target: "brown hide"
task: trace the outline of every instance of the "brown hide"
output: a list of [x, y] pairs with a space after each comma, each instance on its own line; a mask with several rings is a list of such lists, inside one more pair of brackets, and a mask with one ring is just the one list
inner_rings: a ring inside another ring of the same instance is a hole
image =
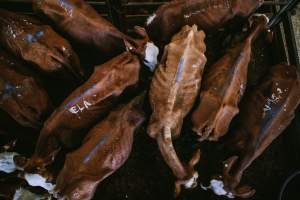
[[238, 114], [239, 110], [238, 106], [242, 96], [243, 97], [247, 82], [248, 66], [251, 58], [252, 44], [260, 33], [265, 30], [267, 21], [264, 15], [258, 17], [254, 17], [254, 21], [251, 33], [247, 36], [245, 40], [234, 47], [228, 50], [224, 56], [208, 69], [208, 71], [203, 81], [203, 88], [200, 94], [200, 103], [194, 112], [192, 117], [193, 125], [193, 130], [201, 137], [200, 140], [205, 140], [207, 139], [216, 141], [227, 132], [232, 119]]
[[[184, 184], [197, 176], [192, 166], [186, 166], [178, 158], [172, 143], [172, 139], [178, 137], [180, 134], [183, 120], [192, 107], [199, 92], [202, 75], [206, 62], [206, 58], [204, 54], [206, 47], [204, 41], [205, 35], [203, 31], [198, 31], [196, 26], [185, 26], [182, 30], [173, 37], [171, 43], [165, 47], [164, 55], [157, 70], [155, 72], [151, 85], [150, 92], [150, 101], [153, 112], [148, 127], [148, 132], [151, 137], [156, 138], [161, 152], [164, 159], [171, 169], [178, 180], [177, 189], [179, 189], [179, 183]], [[194, 158], [199, 156], [197, 152]]]
[[104, 64], [96, 67], [94, 72], [88, 81], [71, 93], [55, 112], [50, 117], [45, 123], [40, 135], [36, 148], [35, 153], [29, 164], [28, 168], [46, 165], [53, 159], [55, 154], [59, 149], [61, 147], [72, 148], [77, 146], [80, 142], [85, 133], [85, 129], [91, 128], [96, 122], [108, 114], [109, 111], [118, 103], [118, 99], [126, 93], [127, 89], [136, 85], [139, 80], [140, 65], [139, 60], [135, 56], [128, 52], [125, 52]]
[[233, 148], [236, 154], [224, 162], [224, 170], [222, 180], [224, 183], [224, 189], [236, 196], [247, 198], [253, 195], [255, 191], [247, 186], [241, 186], [240, 182], [244, 172], [256, 158], [260, 156], [264, 151], [286, 128], [291, 122], [294, 117], [296, 109], [300, 103], [300, 74], [297, 72], [296, 67], [283, 64], [272, 66], [270, 73], [266, 79], [251, 92], [245, 99], [244, 103], [241, 108], [241, 121], [238, 128], [234, 131], [232, 139], [227, 148]]
[[46, 92], [29, 73], [25, 73], [27, 66], [24, 66], [22, 62], [14, 58], [10, 55], [0, 50], [0, 108], [5, 111], [14, 119], [23, 126], [36, 128], [41, 127], [44, 119], [52, 107], [47, 93]]
[[58, 74], [62, 78], [76, 78], [81, 80], [84, 74], [83, 70], [80, 66], [78, 57], [70, 45], [67, 40], [58, 35], [49, 25], [43, 25], [35, 19], [27, 16], [3, 10], [0, 10], [0, 44], [17, 57], [21, 58], [29, 63], [34, 65], [37, 69], [45, 73], [53, 76]]
[[[121, 32], [108, 21], [99, 15], [95, 9], [83, 0], [33, 0], [33, 6], [36, 11], [42, 13], [55, 22], [59, 29], [65, 32], [73, 38], [73, 40], [81, 44], [95, 48], [100, 51], [99, 55], [105, 60], [112, 58], [121, 53], [127, 49], [136, 54], [149, 65], [146, 55], [147, 42], [149, 41], [146, 31], [142, 28], [138, 27], [135, 30], [137, 34], [143, 37], [143, 39], [134, 39]], [[152, 69], [156, 64], [150, 63]]]
[[180, 30], [182, 26], [187, 25], [192, 25], [196, 24], [200, 29], [207, 31], [215, 30], [222, 27], [229, 22], [232, 18], [244, 18], [248, 16], [258, 8], [263, 2], [263, 0], [175, 0], [167, 3], [161, 6], [148, 20], [146, 26], [147, 33], [149, 34], [151, 40], [155, 42], [155, 44], [159, 45], [163, 45], [168, 43], [173, 35]]
[[120, 168], [128, 158], [132, 148], [134, 133], [140, 124], [144, 121], [145, 117], [143, 110], [143, 106], [144, 94], [133, 99], [130, 103], [119, 108], [111, 112], [107, 118], [95, 126], [89, 133], [85, 139], [82, 146], [75, 151], [67, 155], [64, 167], [60, 173], [57, 180], [56, 191], [60, 197], [64, 197], [71, 200], [87, 200], [92, 198], [99, 183]]

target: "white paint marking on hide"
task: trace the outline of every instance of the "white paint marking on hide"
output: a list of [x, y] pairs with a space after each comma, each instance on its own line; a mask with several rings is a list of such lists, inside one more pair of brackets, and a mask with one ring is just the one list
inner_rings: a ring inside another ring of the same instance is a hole
[[20, 154], [16, 153], [17, 152], [2, 152], [4, 153], [0, 153], [0, 171], [2, 171], [6, 173], [11, 173], [17, 170], [18, 170], [18, 168], [15, 164], [14, 161], [14, 157]]
[[41, 200], [50, 199], [50, 197], [48, 197], [32, 193], [32, 192], [21, 187], [22, 188], [17, 189], [15, 192], [14, 197], [13, 195], [13, 200]]
[[53, 191], [55, 187], [55, 185], [51, 183], [47, 182], [46, 178], [45, 178], [38, 174], [34, 174], [26, 173], [24, 177], [26, 181], [27, 181], [29, 185], [34, 186], [39, 186], [47, 190], [50, 194], [54, 192]]
[[151, 24], [154, 19], [156, 18], [156, 14], [155, 13], [153, 14], [147, 18], [147, 20], [146, 25], [147, 25]]
[[92, 106], [92, 103], [89, 102], [85, 100], [83, 100], [83, 106], [81, 106], [78, 104], [77, 104], [69, 109], [69, 112], [73, 114], [78, 114], [76, 113], [82, 112], [86, 109], [87, 109]]
[[84, 100], [84, 105], [87, 109], [93, 105], [89, 102]]
[[152, 72], [154, 71], [156, 66], [158, 63], [157, 56], [158, 58], [159, 51], [158, 47], [153, 44], [155, 43], [149, 42], [146, 44], [145, 55], [144, 63]]
[[77, 111], [77, 106], [74, 106], [70, 108], [69, 111], [70, 112], [74, 114], [76, 114], [80, 111], [78, 109]]

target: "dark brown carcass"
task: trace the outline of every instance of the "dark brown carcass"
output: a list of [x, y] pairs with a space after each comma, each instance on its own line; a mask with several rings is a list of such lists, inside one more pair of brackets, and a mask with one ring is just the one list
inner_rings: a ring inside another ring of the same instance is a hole
[[204, 54], [206, 49], [204, 41], [205, 35], [203, 31], [198, 31], [196, 26], [185, 26], [182, 30], [173, 37], [171, 43], [165, 47], [165, 51], [159, 66], [155, 73], [151, 84], [150, 93], [150, 101], [153, 112], [149, 124], [148, 131], [149, 135], [157, 140], [162, 156], [171, 169], [178, 180], [176, 182], [176, 189], [178, 195], [181, 185], [183, 185], [188, 188], [195, 186], [198, 174], [194, 171], [193, 166], [199, 161], [200, 151], [195, 154], [188, 166], [184, 164], [179, 160], [172, 143], [172, 139], [179, 137], [184, 117], [185, 117], [192, 107], [199, 92], [204, 67], [206, 63], [206, 58]]
[[161, 6], [153, 15], [148, 18], [146, 25], [146, 30], [149, 35], [151, 40], [155, 42], [158, 45], [163, 45], [168, 43], [173, 35], [180, 30], [181, 27], [185, 25], [191, 25], [196, 24], [201, 29], [207, 31], [216, 30], [222, 27], [234, 18], [243, 18], [247, 17], [259, 7], [263, 2], [263, 0], [175, 0], [167, 3]]
[[253, 17], [253, 25], [250, 33], [245, 40], [234, 47], [229, 49], [225, 55], [213, 65], [209, 69], [203, 81], [203, 88], [200, 94], [200, 102], [193, 114], [192, 118], [193, 126], [193, 130], [201, 137], [200, 140], [217, 140], [226, 133], [233, 118], [238, 114], [239, 110], [238, 106], [242, 96], [243, 96], [246, 86], [247, 81], [248, 67], [251, 58], [252, 44], [260, 33], [266, 30], [267, 19], [264, 15]]
[[129, 103], [111, 112], [108, 117], [93, 128], [86, 137], [81, 147], [73, 152], [67, 155], [64, 167], [57, 178], [56, 191], [59, 197], [75, 200], [87, 200], [92, 198], [99, 183], [109, 176], [121, 167], [128, 158], [131, 151], [134, 137], [134, 132], [145, 119], [145, 115], [143, 111], [144, 94], [135, 98]]
[[235, 196], [246, 198], [253, 195], [255, 191], [248, 186], [242, 186], [240, 182], [244, 172], [256, 158], [260, 156], [264, 151], [285, 129], [291, 122], [294, 117], [296, 108], [297, 108], [300, 102], [300, 75], [296, 68], [296, 67], [283, 64], [272, 67], [270, 73], [266, 79], [251, 92], [245, 99], [241, 109], [241, 121], [232, 138], [228, 145], [229, 148], [233, 149], [234, 155], [224, 162], [224, 172], [221, 180], [213, 179], [211, 182], [211, 188], [215, 191], [219, 191], [219, 195]]
[[51, 108], [51, 104], [47, 93], [37, 82], [31, 75], [30, 72], [26, 73], [26, 67], [23, 63], [9, 55], [0, 50], [0, 109], [5, 111], [14, 119], [23, 126], [36, 128], [41, 127], [44, 119], [49, 112]]
[[101, 57], [106, 60], [116, 56], [126, 50], [127, 47], [129, 51], [137, 54], [144, 62], [148, 66], [153, 70], [157, 62], [158, 49], [149, 40], [146, 31], [142, 28], [136, 28], [136, 32], [144, 39], [134, 39], [121, 32], [108, 21], [99, 15], [95, 9], [83, 0], [33, 0], [33, 6], [36, 11], [42, 13], [55, 22], [58, 27], [72, 37], [77, 42], [97, 49]]
[[76, 78], [81, 80], [84, 74], [84, 72], [80, 65], [78, 57], [67, 40], [58, 35], [50, 26], [41, 24], [40, 22], [33, 18], [19, 14], [0, 9], [0, 44], [17, 57], [21, 58], [29, 63], [34, 65], [37, 69], [47, 74], [58, 75], [62, 78]]
[[140, 68], [140, 64], [137, 57], [128, 52], [125, 52], [104, 64], [96, 67], [94, 72], [90, 78], [81, 86], [71, 93], [61, 105], [55, 111], [45, 123], [43, 128], [41, 131], [35, 151], [35, 154], [29, 162], [28, 170], [30, 167], [44, 166], [51, 163], [57, 152], [61, 147], [72, 148], [76, 147], [81, 141], [87, 129], [91, 128], [97, 121], [106, 116], [111, 109], [117, 104], [120, 97], [127, 93], [128, 89], [133, 88], [139, 82]]

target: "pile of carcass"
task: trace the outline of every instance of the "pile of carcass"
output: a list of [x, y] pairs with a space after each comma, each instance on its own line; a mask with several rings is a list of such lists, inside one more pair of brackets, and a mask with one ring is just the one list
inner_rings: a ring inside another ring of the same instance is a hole
[[[230, 139], [230, 148], [235, 153], [224, 162], [223, 174], [211, 179], [209, 186], [203, 189], [211, 189], [216, 195], [247, 198], [254, 194], [255, 190], [248, 186], [240, 183], [244, 172], [259, 155], [281, 134], [294, 118], [294, 113], [300, 102], [300, 75], [295, 66], [280, 64], [270, 67], [263, 80], [250, 90], [247, 89], [248, 67], [251, 60], [252, 48], [259, 35], [270, 35], [271, 27], [267, 16], [253, 13], [263, 4], [263, 0], [175, 0], [164, 4], [146, 21], [145, 28], [135, 27], [136, 39], [121, 32], [109, 22], [98, 14], [92, 7], [82, 0], [33, 0], [33, 7], [36, 13], [55, 24], [55, 29], [34, 18], [0, 9], [0, 109], [17, 124], [39, 132], [38, 139], [34, 140], [35, 150], [27, 155], [15, 150], [16, 143], [22, 143], [22, 135], [3, 123], [0, 133], [0, 138], [9, 138], [1, 148], [0, 159], [0, 171], [7, 173], [11, 173], [20, 180], [6, 185], [8, 189], [0, 189], [0, 197], [7, 199], [41, 199], [51, 197], [59, 199], [92, 199], [99, 184], [122, 166], [130, 155], [136, 130], [143, 124], [147, 126], [145, 133], [157, 141], [158, 147], [164, 160], [175, 176], [175, 196], [179, 195], [182, 188], [195, 188], [200, 178], [194, 166], [200, 162], [200, 149], [193, 153], [189, 162], [185, 163], [178, 157], [172, 141], [180, 136], [184, 120], [191, 122], [191, 128], [199, 137], [199, 142], [206, 140], [217, 141], [228, 132], [231, 123], [237, 115], [242, 120], [232, 132]], [[246, 20], [250, 22], [245, 37], [231, 47], [211, 66], [207, 65], [205, 36], [231, 24]], [[95, 52], [103, 62], [94, 68], [93, 73], [89, 76], [72, 46], [68, 41], [54, 31], [56, 30], [71, 41]], [[57, 103], [53, 103], [41, 79], [55, 79], [62, 88], [66, 82], [73, 83], [77, 87], [56, 107]], [[57, 171], [51, 169], [58, 160], [63, 156], [64, 166]], [[36, 194], [29, 188], [37, 186], [44, 188], [44, 193]], [[151, 113], [146, 108], [150, 105]], [[5, 178], [0, 182], [5, 184]]]

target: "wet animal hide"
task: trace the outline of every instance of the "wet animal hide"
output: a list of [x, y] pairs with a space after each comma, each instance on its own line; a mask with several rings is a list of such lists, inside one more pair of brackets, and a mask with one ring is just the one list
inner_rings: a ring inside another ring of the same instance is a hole
[[252, 196], [255, 191], [248, 186], [244, 186], [240, 185], [241, 179], [245, 170], [249, 167], [254, 160], [261, 155], [264, 151], [286, 128], [294, 118], [296, 109], [300, 103], [300, 75], [296, 68], [296, 67], [284, 64], [280, 64], [272, 67], [270, 73], [266, 79], [251, 92], [245, 99], [241, 109], [241, 121], [238, 128], [234, 131], [232, 140], [228, 145], [229, 148], [233, 149], [234, 155], [224, 162], [224, 170], [222, 180], [226, 193], [234, 196], [246, 198]]
[[0, 108], [9, 114], [16, 121], [23, 126], [28, 127], [37, 128], [42, 126], [43, 121], [49, 112], [52, 107], [47, 93], [37, 82], [30, 74], [31, 73], [26, 73], [26, 66], [23, 65], [23, 63], [9, 55], [0, 50]]
[[140, 64], [137, 57], [128, 52], [125, 52], [104, 64], [96, 67], [94, 72], [90, 78], [81, 86], [71, 93], [61, 105], [56, 110], [45, 123], [40, 135], [33, 158], [29, 162], [31, 167], [41, 166], [46, 165], [52, 161], [56, 153], [61, 147], [72, 148], [76, 147], [81, 141], [87, 129], [91, 128], [97, 121], [106, 116], [111, 109], [117, 104], [120, 97], [125, 95], [128, 90], [127, 89], [135, 87], [139, 80]]
[[[206, 49], [204, 41], [205, 35], [203, 31], [198, 31], [196, 25], [192, 27], [188, 26], [183, 27], [183, 29], [173, 37], [171, 43], [166, 46], [163, 57], [159, 66], [155, 73], [151, 84], [150, 93], [150, 101], [153, 112], [149, 123], [148, 130], [149, 135], [157, 140], [161, 152], [164, 159], [171, 169], [178, 180], [176, 183], [176, 188], [179, 193], [180, 185], [184, 185], [189, 188], [195, 185], [197, 177], [197, 172], [194, 171], [193, 166], [197, 163], [192, 161], [188, 167], [179, 160], [172, 143], [172, 139], [177, 138], [180, 134], [183, 120], [192, 107], [199, 92], [204, 67], [206, 63], [206, 58], [204, 54]], [[192, 160], [197, 160], [200, 155], [197, 152]]]
[[119, 108], [111, 112], [107, 118], [95, 126], [89, 133], [85, 139], [82, 146], [73, 152], [67, 155], [64, 167], [58, 177], [56, 187], [55, 189], [59, 197], [75, 200], [87, 200], [92, 198], [96, 189], [100, 182], [109, 176], [121, 167], [128, 158], [131, 151], [134, 137], [134, 132], [145, 119], [145, 115], [143, 111], [144, 94], [133, 99], [130, 103]]
[[194, 112], [192, 117], [193, 129], [200, 137], [200, 141], [208, 139], [215, 141], [217, 140], [226, 133], [233, 118], [238, 114], [239, 110], [238, 106], [242, 96], [243, 97], [247, 81], [248, 67], [251, 58], [252, 44], [260, 33], [266, 30], [267, 19], [264, 15], [253, 17], [253, 25], [250, 33], [245, 40], [227, 51], [227, 53], [213, 65], [209, 69], [203, 81], [203, 88], [200, 94], [200, 103]]
[[207, 31], [216, 30], [222, 27], [234, 18], [243, 18], [247, 17], [259, 7], [263, 2], [263, 0], [175, 0], [167, 3], [161, 6], [153, 15], [148, 18], [146, 25], [146, 30], [150, 37], [150, 39], [160, 46], [168, 43], [173, 35], [180, 30], [181, 27], [185, 25], [198, 25], [200, 29]]
[[0, 9], [0, 44], [17, 57], [21, 58], [29, 63], [34, 65], [40, 71], [53, 76], [58, 74], [60, 78], [65, 78], [82, 80], [84, 73], [80, 65], [78, 57], [70, 45], [67, 40], [58, 35], [49, 25], [43, 25], [35, 19], [27, 16], [7, 11]]
[[74, 41], [99, 50], [99, 55], [105, 60], [110, 59], [126, 50], [126, 48], [130, 51], [137, 54], [145, 63], [151, 69], [153, 69], [157, 63], [157, 59], [158, 49], [149, 40], [145, 30], [142, 28], [136, 28], [136, 33], [144, 38], [137, 40], [128, 36], [121, 32], [108, 21], [99, 15], [95, 9], [83, 0], [33, 0], [33, 6], [36, 11], [42, 13], [52, 20], [62, 30], [72, 37]]

